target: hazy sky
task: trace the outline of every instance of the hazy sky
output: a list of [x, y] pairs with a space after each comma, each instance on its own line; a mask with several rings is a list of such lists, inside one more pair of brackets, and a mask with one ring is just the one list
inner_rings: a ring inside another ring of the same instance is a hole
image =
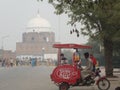
[[[52, 27], [52, 31], [55, 32], [56, 40], [56, 42], [69, 43], [82, 43], [82, 44], [87, 42], [87, 38], [81, 34], [79, 38], [75, 35], [76, 34], [70, 35], [70, 29], [72, 29], [72, 27], [67, 25], [68, 18], [67, 15], [64, 15], [58, 16], [54, 14], [54, 9], [52, 5], [47, 3], [47, 1], [46, 0], [42, 2], [38, 3], [37, 0], [0, 0], [0, 49], [2, 46], [2, 40], [3, 42], [4, 49], [13, 50], [17, 49], [16, 48], [16, 42], [21, 42], [22, 40], [22, 33], [26, 32], [27, 31], [26, 28], [28, 21], [37, 15], [37, 11], [39, 7], [40, 12], [40, 16], [45, 19], [48, 20]], [[2, 39], [4, 36], [8, 36], [6, 38]]]

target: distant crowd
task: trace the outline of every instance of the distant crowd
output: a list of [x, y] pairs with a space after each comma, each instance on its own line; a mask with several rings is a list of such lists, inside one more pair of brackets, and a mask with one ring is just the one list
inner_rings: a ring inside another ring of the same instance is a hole
[[39, 60], [36, 58], [32, 58], [28, 60], [24, 60], [9, 58], [11, 59], [0, 59], [0, 67], [7, 67], [20, 66], [38, 66], [43, 64], [45, 65], [52, 66], [50, 65], [55, 65], [56, 61], [51, 59], [43, 60]]
[[15, 60], [11, 58], [9, 59], [0, 59], [0, 63], [2, 67], [13, 67], [15, 63]]

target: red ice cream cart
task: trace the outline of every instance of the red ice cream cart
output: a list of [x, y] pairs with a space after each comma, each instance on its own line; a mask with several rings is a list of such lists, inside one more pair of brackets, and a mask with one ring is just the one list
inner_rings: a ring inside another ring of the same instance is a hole
[[[96, 69], [96, 72], [94, 74], [90, 75], [89, 75], [84, 79], [86, 80], [82, 80], [81, 77], [81, 69], [77, 67], [77, 66], [72, 59], [72, 64], [61, 64], [61, 59], [60, 57], [61, 53], [61, 49], [66, 49], [64, 48], [71, 49], [93, 49], [91, 48], [93, 47], [84, 45], [76, 44], [54, 44], [53, 46], [54, 48], [58, 48], [58, 64], [53, 71], [51, 75], [51, 79], [59, 88], [59, 90], [67, 90], [71, 87], [69, 86], [90, 86], [95, 84], [93, 83], [96, 83], [99, 89], [102, 90], [108, 90], [110, 86], [110, 82], [109, 81], [105, 76], [103, 77], [101, 77], [99, 73], [100, 73], [99, 67], [98, 69]], [[94, 78], [96, 77], [99, 77], [99, 79], [95, 82]]]

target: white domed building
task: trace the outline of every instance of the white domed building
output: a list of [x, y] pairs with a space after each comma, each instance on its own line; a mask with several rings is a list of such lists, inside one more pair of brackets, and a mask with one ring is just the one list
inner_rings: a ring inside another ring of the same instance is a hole
[[51, 26], [49, 22], [45, 19], [40, 17], [39, 13], [37, 16], [37, 17], [34, 18], [29, 21], [27, 26], [28, 32], [32, 32], [34, 30], [36, 32], [50, 32], [51, 28]]
[[17, 42], [16, 45], [16, 57], [19, 59], [25, 60], [23, 59], [37, 58], [41, 60], [46, 59], [57, 59], [56, 51], [57, 50], [52, 47], [52, 46], [55, 42], [56, 44], [55, 39], [55, 33], [51, 31], [51, 26], [49, 22], [45, 19], [41, 17], [40, 17], [39, 13], [38, 15], [30, 20], [27, 25], [26, 29], [27, 31], [22, 34], [22, 42]]

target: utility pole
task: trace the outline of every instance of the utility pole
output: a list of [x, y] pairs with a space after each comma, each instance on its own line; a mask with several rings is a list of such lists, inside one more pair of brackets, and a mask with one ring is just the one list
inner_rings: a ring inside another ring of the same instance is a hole
[[2, 56], [2, 60], [4, 57], [4, 39], [10, 37], [7, 35], [5, 36], [3, 36], [2, 39], [2, 44], [1, 42], [2, 46], [1, 44]]
[[2, 39], [2, 44], [1, 49], [4, 50], [4, 39], [10, 37], [7, 35], [5, 36], [3, 36]]

